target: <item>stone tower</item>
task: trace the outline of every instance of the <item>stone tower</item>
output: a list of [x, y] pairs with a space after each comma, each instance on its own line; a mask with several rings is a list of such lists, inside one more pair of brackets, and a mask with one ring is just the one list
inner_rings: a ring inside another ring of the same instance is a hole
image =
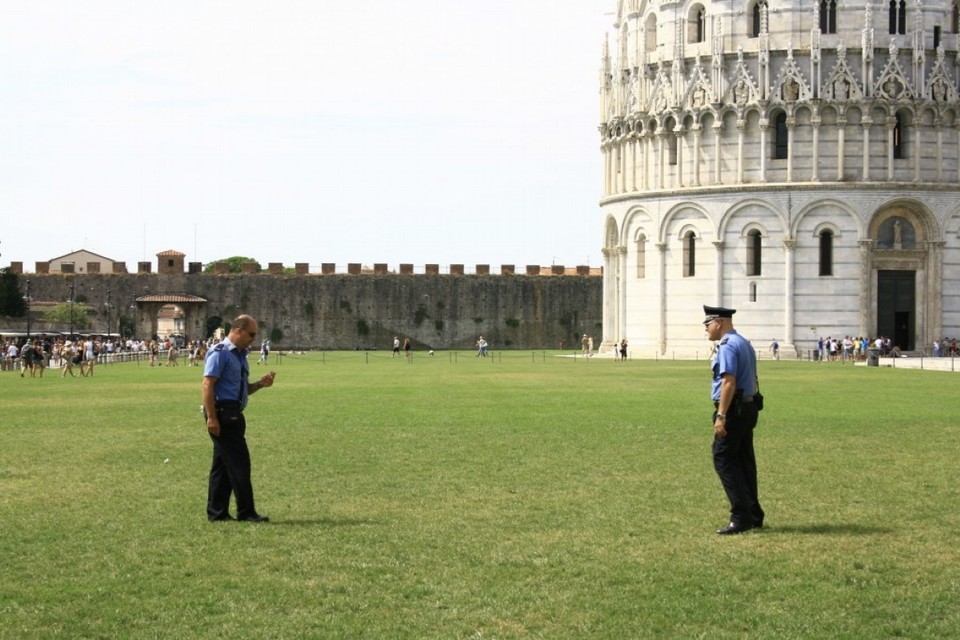
[[735, 324], [761, 348], [776, 337], [784, 354], [811, 349], [819, 336], [890, 336], [903, 350], [929, 350], [933, 339], [960, 335], [960, 122], [957, 0], [897, 0], [875, 4], [844, 0], [781, 0], [687, 1], [619, 0], [613, 31], [602, 56], [600, 133], [603, 158], [604, 346], [626, 337], [634, 353], [705, 353], [701, 304], [721, 304], [738, 309]]

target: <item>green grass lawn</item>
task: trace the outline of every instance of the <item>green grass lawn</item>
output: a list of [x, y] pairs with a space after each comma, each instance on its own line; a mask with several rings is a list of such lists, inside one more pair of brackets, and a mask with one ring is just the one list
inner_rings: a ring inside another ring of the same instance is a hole
[[712, 467], [708, 364], [701, 362], [583, 360], [539, 352], [502, 352], [481, 360], [467, 352], [418, 355], [411, 364], [377, 352], [291, 355], [278, 365], [276, 386], [253, 396], [247, 415], [258, 510], [272, 517], [270, 524], [207, 523], [204, 512], [211, 447], [199, 414], [201, 369], [122, 364], [99, 367], [93, 379], [21, 379], [18, 374], [0, 373], [0, 638], [932, 638], [955, 637], [960, 628], [958, 567], [960, 422], [954, 405], [957, 378], [947, 373], [794, 362], [762, 362], [760, 372], [766, 404], [755, 439], [768, 528], [729, 538], [714, 535], [727, 521], [728, 506]]

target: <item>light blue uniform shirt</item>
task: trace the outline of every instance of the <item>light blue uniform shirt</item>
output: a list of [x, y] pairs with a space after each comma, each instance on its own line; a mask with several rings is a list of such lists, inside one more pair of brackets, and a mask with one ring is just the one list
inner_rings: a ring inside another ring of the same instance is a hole
[[718, 346], [717, 352], [711, 364], [713, 372], [712, 391], [712, 400], [716, 401], [720, 400], [720, 384], [724, 374], [733, 374], [736, 379], [736, 390], [742, 390], [744, 396], [753, 396], [756, 392], [756, 359], [755, 352], [751, 344], [733, 329], [723, 336]]
[[243, 407], [246, 407], [248, 398], [248, 388], [249, 366], [247, 360], [248, 350], [238, 350], [229, 338], [225, 337], [223, 341], [208, 351], [205, 357], [204, 376], [217, 378], [215, 385], [215, 396], [217, 401], [240, 401]]

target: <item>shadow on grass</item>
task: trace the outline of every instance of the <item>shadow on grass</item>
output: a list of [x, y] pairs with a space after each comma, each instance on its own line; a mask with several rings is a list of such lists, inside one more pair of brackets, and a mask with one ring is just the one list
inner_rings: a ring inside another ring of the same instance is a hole
[[271, 519], [271, 525], [278, 526], [320, 527], [334, 528], [339, 527], [364, 526], [381, 524], [375, 520], [352, 519], [318, 518], [316, 519], [300, 519], [278, 520]]
[[829, 524], [791, 525], [768, 527], [756, 533], [769, 534], [781, 534], [836, 535], [873, 535], [894, 533], [895, 529], [890, 528], [855, 524], [833, 523]]

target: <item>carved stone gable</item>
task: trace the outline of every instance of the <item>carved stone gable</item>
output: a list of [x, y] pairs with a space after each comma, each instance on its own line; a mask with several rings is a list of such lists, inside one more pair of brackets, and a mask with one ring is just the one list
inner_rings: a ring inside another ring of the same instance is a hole
[[784, 103], [809, 100], [813, 95], [809, 84], [800, 70], [791, 53], [784, 62], [776, 79], [771, 88], [770, 98], [772, 102], [780, 102]]
[[879, 75], [873, 91], [874, 97], [890, 100], [908, 100], [915, 97], [915, 93], [902, 68], [897, 58], [897, 50], [896, 46], [891, 46], [890, 55], [886, 65]]
[[845, 49], [841, 49], [845, 56], [839, 57], [821, 89], [820, 94], [823, 99], [842, 101], [858, 101], [863, 99], [863, 93], [860, 83], [847, 64], [845, 53]]
[[682, 102], [685, 107], [696, 110], [704, 108], [716, 101], [714, 95], [710, 82], [700, 65], [693, 66]]

